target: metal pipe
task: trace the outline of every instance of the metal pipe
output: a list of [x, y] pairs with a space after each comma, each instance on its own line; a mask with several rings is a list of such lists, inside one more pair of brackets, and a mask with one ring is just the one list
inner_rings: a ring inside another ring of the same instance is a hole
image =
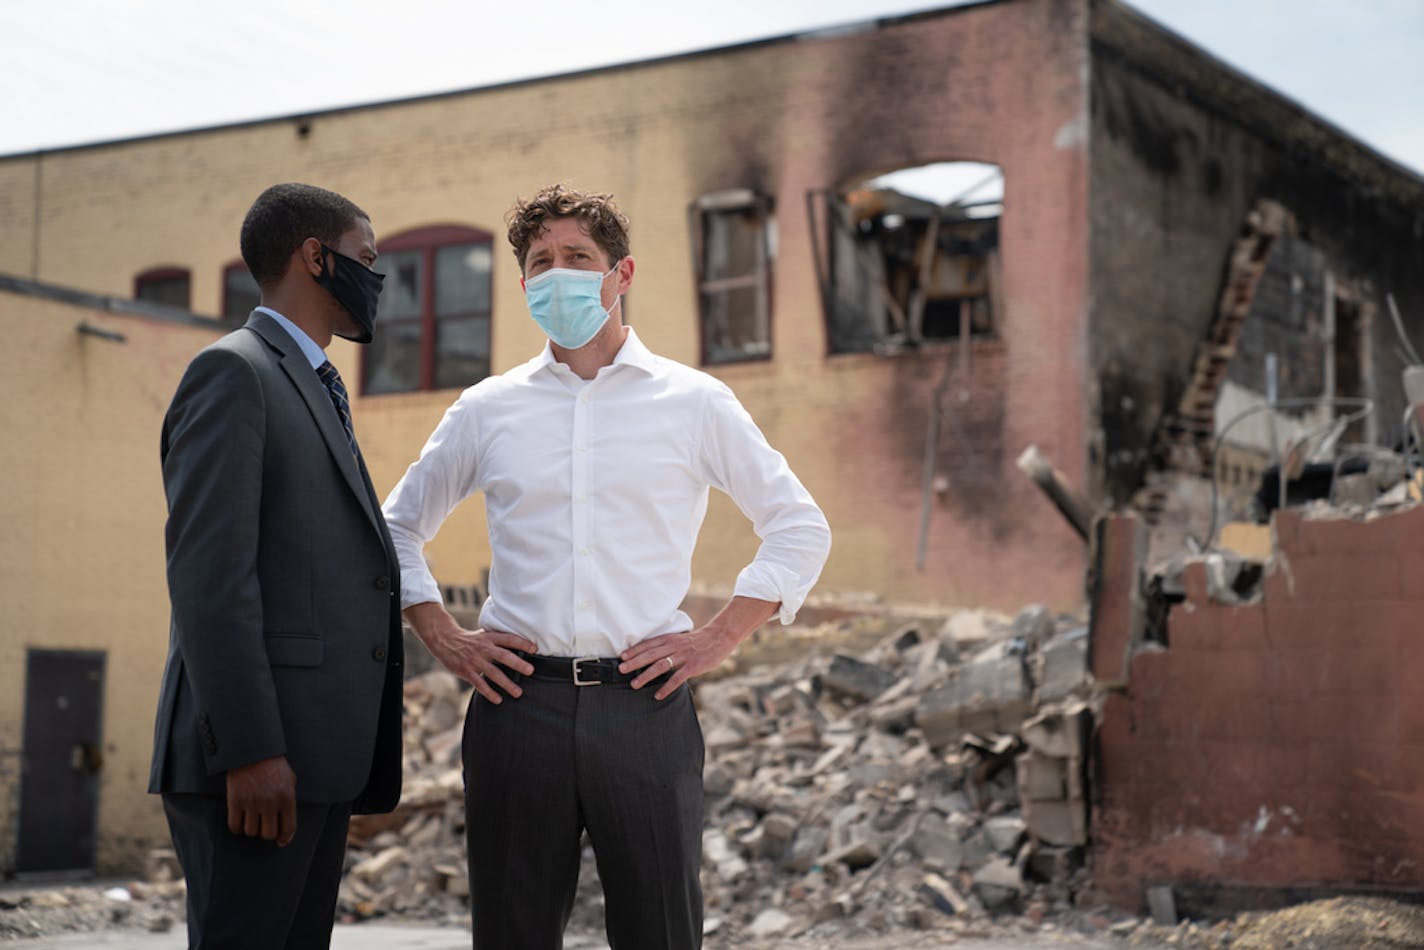
[[1084, 541], [1089, 539], [1093, 515], [1091, 508], [1068, 487], [1065, 476], [1056, 470], [1035, 445], [1031, 444], [1018, 457], [1016, 464], [1050, 499]]
[[86, 322], [81, 322], [76, 327], [77, 332], [83, 335], [93, 336], [111, 342], [126, 343], [127, 339], [125, 335], [117, 332], [104, 329]]

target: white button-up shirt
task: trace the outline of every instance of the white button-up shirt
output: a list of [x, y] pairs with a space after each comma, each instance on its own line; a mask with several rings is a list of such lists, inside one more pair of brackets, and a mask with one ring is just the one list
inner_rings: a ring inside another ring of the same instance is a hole
[[646, 637], [692, 629], [679, 605], [689, 589], [694, 544], [706, 511], [709, 486], [727, 492], [749, 519], [762, 542], [754, 560], [739, 573], [734, 594], [780, 603], [780, 620], [789, 624], [817, 579], [829, 551], [830, 531], [822, 512], [728, 387], [706, 374], [650, 353], [631, 329], [613, 363], [586, 382], [555, 360], [548, 345], [539, 357], [463, 391], [386, 501], [384, 511], [402, 567], [402, 607], [442, 599], [421, 552], [454, 507], [475, 492], [484, 492], [492, 555], [488, 595], [480, 614], [481, 627], [520, 634], [534, 641], [544, 656], [613, 656]]

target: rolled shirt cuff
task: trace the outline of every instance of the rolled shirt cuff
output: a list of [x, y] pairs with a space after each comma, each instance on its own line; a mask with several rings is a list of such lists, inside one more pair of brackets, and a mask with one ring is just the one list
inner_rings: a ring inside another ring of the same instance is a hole
[[443, 604], [443, 599], [439, 586], [432, 575], [427, 571], [403, 571], [401, 579], [401, 609], [422, 603], [431, 602]]
[[803, 585], [798, 575], [789, 569], [776, 564], [753, 562], [739, 573], [733, 594], [781, 604], [777, 615], [782, 625], [789, 625], [793, 622], [809, 591], [810, 585]]

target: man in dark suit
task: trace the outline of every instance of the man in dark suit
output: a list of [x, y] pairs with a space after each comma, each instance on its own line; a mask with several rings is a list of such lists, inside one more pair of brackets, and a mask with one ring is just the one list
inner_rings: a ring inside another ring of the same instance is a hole
[[369, 216], [342, 196], [307, 184], [274, 185], [257, 198], [241, 226], [241, 255], [261, 288], [261, 304], [243, 327], [202, 350], [188, 367], [164, 419], [161, 453], [169, 516], [165, 535], [172, 617], [169, 655], [159, 697], [150, 791], [160, 793], [187, 882], [191, 948], [308, 948], [329, 946], [350, 814], [391, 810], [400, 798], [402, 665], [397, 559], [355, 439], [344, 385], [322, 351], [334, 335], [369, 343], [382, 277], [370, 270], [377, 253]]

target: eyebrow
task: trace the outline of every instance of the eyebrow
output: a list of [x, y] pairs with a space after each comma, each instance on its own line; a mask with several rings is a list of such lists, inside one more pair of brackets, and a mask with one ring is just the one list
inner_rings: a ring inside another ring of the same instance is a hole
[[[596, 249], [596, 244], [591, 241], [582, 242], [580, 241], [571, 241], [557, 246], [557, 249], [567, 252], [575, 250], [586, 251], [590, 251]], [[548, 246], [545, 246], [532, 251], [530, 255], [535, 257], [551, 253], [556, 248]]]

